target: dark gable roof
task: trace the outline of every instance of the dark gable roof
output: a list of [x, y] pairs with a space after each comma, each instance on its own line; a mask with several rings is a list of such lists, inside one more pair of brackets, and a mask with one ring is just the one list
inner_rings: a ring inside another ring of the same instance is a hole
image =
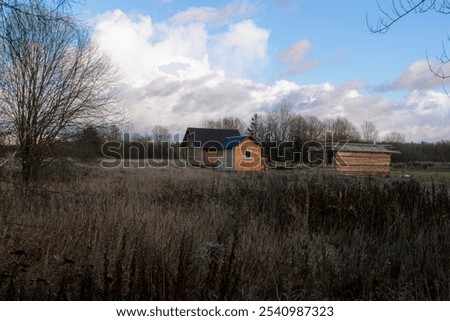
[[195, 147], [200, 147], [204, 149], [207, 149], [211, 147], [216, 147], [216, 144], [223, 141], [228, 137], [235, 136], [239, 136], [240, 134], [238, 130], [234, 129], [222, 129], [200, 128], [196, 128], [188, 127], [183, 139], [182, 146], [186, 147], [188, 139], [188, 136], [192, 135], [195, 143]]
[[256, 142], [256, 140], [252, 137], [248, 135], [243, 135], [241, 136], [237, 136], [227, 137], [226, 139], [219, 143], [217, 143], [215, 147], [219, 150], [226, 149], [232, 149], [238, 145], [243, 141], [248, 138]]

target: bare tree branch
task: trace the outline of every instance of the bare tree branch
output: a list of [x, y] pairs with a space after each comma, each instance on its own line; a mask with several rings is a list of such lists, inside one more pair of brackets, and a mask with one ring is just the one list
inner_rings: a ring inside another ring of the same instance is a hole
[[75, 0], [59, 0], [47, 1], [52, 5], [51, 9], [49, 6], [49, 13], [37, 13], [28, 9], [41, 1], [39, 0], [0, 0], [0, 11], [4, 12], [13, 11], [17, 13], [24, 15], [32, 15], [37, 18], [44, 20], [48, 20], [63, 19], [67, 16], [71, 8], [72, 4], [76, 2]]
[[373, 123], [369, 121], [365, 121], [361, 126], [361, 137], [364, 142], [376, 142], [378, 139], [378, 131]]
[[[379, 1], [377, 1], [377, 5], [382, 15], [378, 20], [376, 25], [374, 27], [369, 21], [368, 14], [366, 14], [366, 23], [369, 29], [373, 33], [386, 33], [390, 27], [403, 18], [408, 15], [414, 12], [417, 13], [422, 13], [434, 8], [436, 8], [436, 0], [405, 1], [400, 0], [396, 1], [392, 1], [391, 4], [390, 12], [385, 9], [380, 5]], [[444, 2], [438, 11], [445, 8]], [[449, 0], [444, 0], [445, 3]]]
[[13, 132], [16, 137], [22, 164], [23, 180], [27, 181], [33, 178], [47, 161], [55, 144], [67, 138], [79, 128], [86, 124], [107, 123], [114, 114], [109, 107], [114, 102], [116, 97], [111, 85], [116, 77], [108, 58], [100, 53], [96, 45], [91, 42], [89, 33], [83, 25], [62, 11], [47, 7], [43, 1], [30, 0], [23, 10], [0, 11], [0, 82], [0, 118]]
[[[366, 23], [369, 29], [373, 33], [384, 33], [388, 31], [390, 27], [411, 13], [423, 13], [432, 10], [440, 14], [450, 14], [450, 0], [392, 0], [390, 10], [386, 10], [377, 0], [377, 4], [382, 16], [378, 20], [375, 26], [369, 22], [368, 14], [366, 14]], [[434, 75], [442, 80], [450, 78], [446, 73], [442, 66], [450, 62], [450, 60], [443, 43], [442, 48], [442, 52], [440, 56], [435, 58], [442, 64], [439, 68], [433, 67], [427, 54], [426, 53], [429, 69]], [[446, 91], [443, 83], [442, 83], [445, 93]], [[446, 38], [450, 41], [450, 37]]]

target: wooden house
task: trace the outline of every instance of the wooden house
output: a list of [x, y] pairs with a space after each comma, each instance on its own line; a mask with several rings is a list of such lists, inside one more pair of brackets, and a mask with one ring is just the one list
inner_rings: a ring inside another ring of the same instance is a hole
[[217, 145], [217, 152], [218, 168], [227, 170], [248, 171], [262, 171], [265, 167], [262, 154], [262, 149], [259, 143], [251, 136], [247, 135], [235, 136], [229, 137]]
[[384, 145], [347, 143], [343, 144], [339, 143], [326, 149], [325, 161], [329, 164], [332, 163], [337, 173], [348, 175], [361, 175], [385, 177], [389, 177], [390, 175], [391, 155], [399, 152], [391, 149]]
[[185, 148], [185, 153], [184, 157], [187, 161], [189, 165], [196, 167], [214, 167], [218, 165], [217, 160], [217, 145], [223, 141], [228, 137], [236, 136], [240, 135], [239, 131], [234, 129], [223, 129], [197, 128], [189, 127], [186, 131], [181, 146]]
[[246, 135], [240, 135], [238, 130], [227, 129], [193, 128], [189, 127], [186, 132], [181, 146], [185, 148], [185, 153], [184, 157], [187, 161], [189, 165], [196, 167], [212, 167], [220, 169], [244, 171], [248, 170], [255, 171], [260, 171], [265, 168], [262, 155], [262, 150], [258, 142], [250, 136]]

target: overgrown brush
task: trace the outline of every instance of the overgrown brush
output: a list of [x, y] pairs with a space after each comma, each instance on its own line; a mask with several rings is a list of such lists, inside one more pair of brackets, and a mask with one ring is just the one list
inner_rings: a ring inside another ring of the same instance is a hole
[[72, 174], [62, 180], [53, 179], [39, 188], [24, 190], [8, 181], [0, 182], [0, 298], [4, 300], [450, 300], [450, 249], [450, 198], [448, 181], [428, 182], [409, 180], [343, 177], [324, 172], [302, 171], [255, 173], [242, 173], [184, 169], [156, 169], [96, 170], [88, 171], [84, 168], [79, 176]]

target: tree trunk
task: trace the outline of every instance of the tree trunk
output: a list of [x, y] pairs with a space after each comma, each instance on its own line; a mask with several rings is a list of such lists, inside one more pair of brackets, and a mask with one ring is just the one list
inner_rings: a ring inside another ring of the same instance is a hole
[[25, 146], [21, 156], [22, 170], [22, 179], [23, 183], [28, 184], [30, 181], [32, 177], [32, 171], [33, 173], [32, 166], [32, 159], [31, 155], [30, 148], [29, 146]]

